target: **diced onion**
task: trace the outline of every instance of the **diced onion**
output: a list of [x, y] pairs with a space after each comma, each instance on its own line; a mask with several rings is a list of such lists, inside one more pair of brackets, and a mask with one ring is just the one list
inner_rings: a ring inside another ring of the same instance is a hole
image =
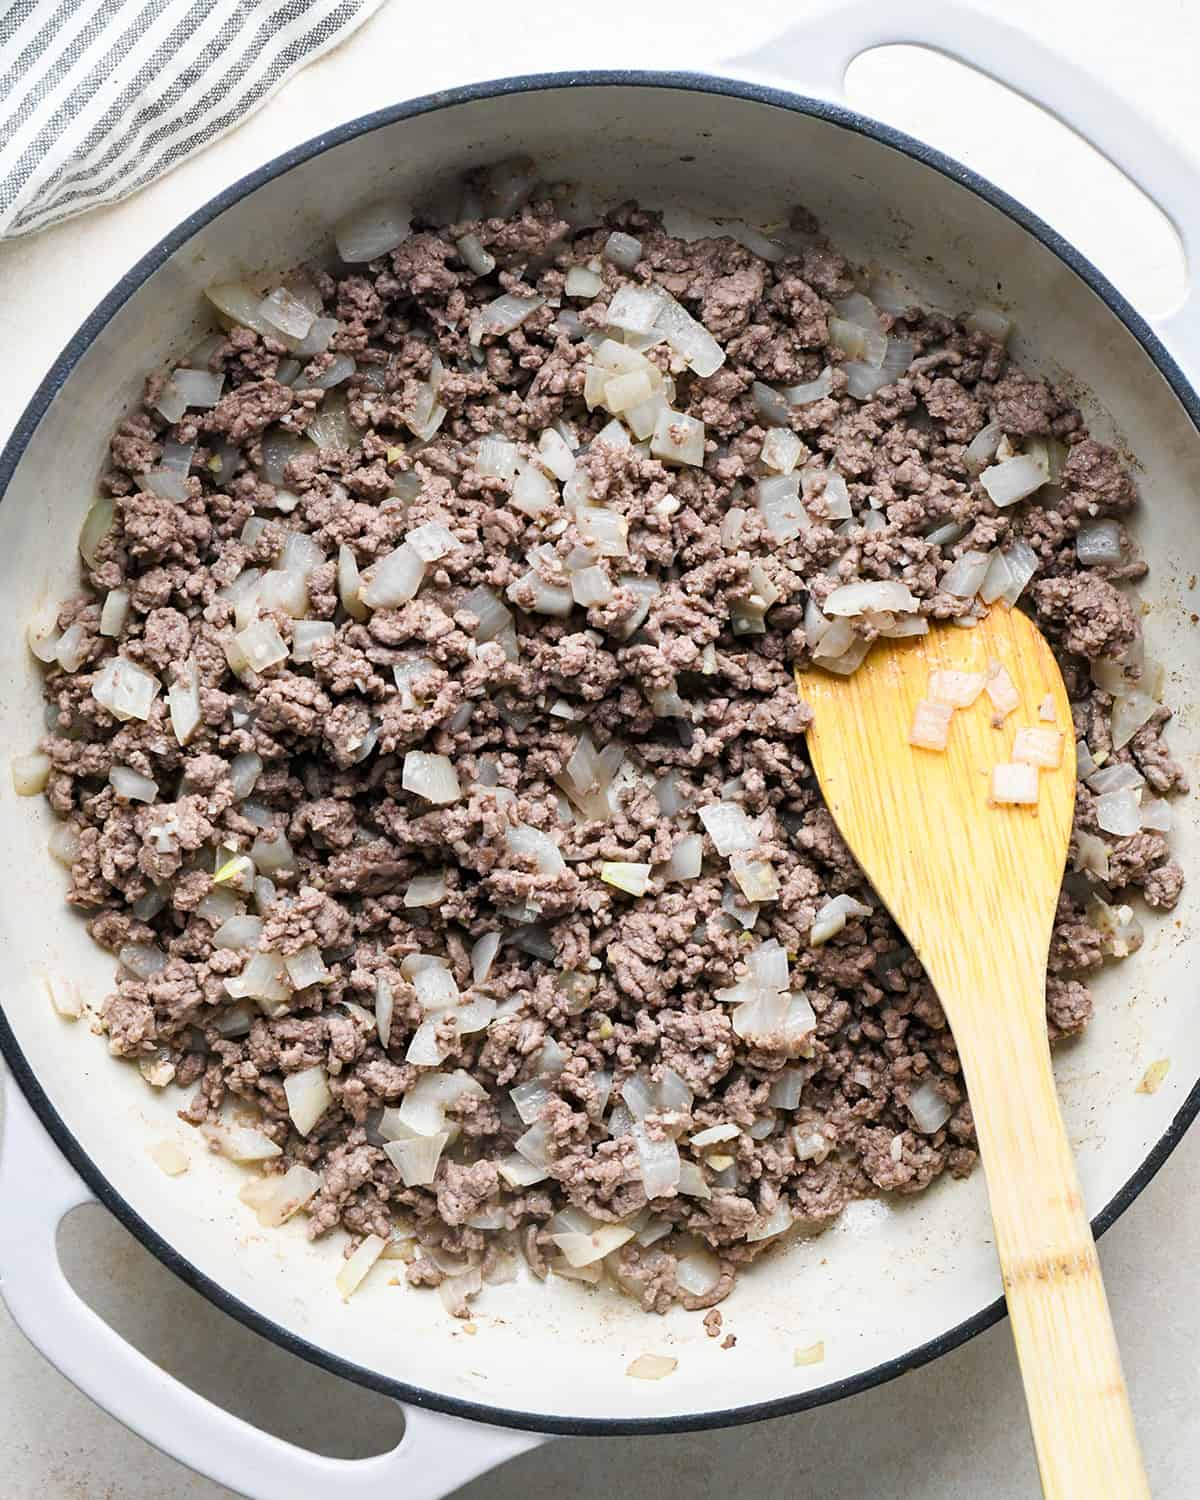
[[791, 1227], [793, 1220], [791, 1212], [782, 1200], [770, 1215], [761, 1220], [759, 1224], [747, 1232], [745, 1238], [748, 1243], [754, 1243], [773, 1237], [786, 1231]]
[[1046, 482], [1046, 473], [1036, 459], [1028, 455], [1020, 454], [983, 470], [980, 475], [980, 482], [990, 499], [999, 507], [1007, 507], [1031, 495]]
[[372, 566], [363, 577], [359, 590], [359, 601], [373, 609], [393, 607], [416, 597], [425, 573], [425, 563], [413, 547], [405, 542]]
[[472, 345], [478, 345], [485, 335], [503, 336], [513, 331], [544, 304], [545, 299], [539, 295], [521, 295], [513, 293], [504, 293], [499, 297], [473, 312], [469, 322], [468, 334]]
[[952, 1113], [952, 1108], [937, 1090], [932, 1082], [925, 1080], [909, 1096], [908, 1107], [916, 1123], [918, 1130], [925, 1134], [933, 1134], [942, 1128]]
[[1063, 736], [1059, 730], [1039, 727], [1024, 727], [1018, 729], [1014, 738], [1012, 753], [1013, 761], [1026, 763], [1038, 767], [1053, 769], [1062, 764]]
[[26, 755], [14, 757], [12, 764], [12, 776], [14, 789], [19, 796], [34, 796], [43, 791], [48, 783], [52, 766], [49, 757], [39, 751]]
[[679, 1364], [677, 1358], [649, 1353], [645, 1353], [636, 1357], [627, 1367], [625, 1373], [627, 1377], [646, 1380], [659, 1380], [673, 1373]]
[[1035, 765], [1020, 763], [998, 763], [992, 770], [990, 798], [993, 804], [1036, 805], [1038, 801], [1038, 771]]
[[807, 405], [826, 398], [832, 393], [832, 369], [827, 364], [815, 380], [785, 388], [781, 393], [789, 406], [795, 407]]
[[235, 1125], [222, 1121], [203, 1126], [204, 1137], [223, 1155], [236, 1162], [242, 1163], [272, 1159], [282, 1154], [281, 1148], [264, 1133], [252, 1127]]
[[436, 805], [448, 805], [459, 800], [461, 796], [461, 789], [456, 771], [447, 756], [412, 750], [406, 753], [403, 767], [402, 780], [403, 788]]
[[213, 943], [215, 947], [234, 950], [255, 950], [262, 935], [264, 925], [261, 918], [249, 915], [234, 915], [227, 918], [213, 933]]
[[284, 961], [289, 978], [294, 988], [301, 989], [328, 981], [332, 977], [317, 946], [309, 945], [286, 957]]
[[239, 1193], [239, 1199], [253, 1209], [261, 1226], [269, 1228], [278, 1227], [309, 1203], [323, 1185], [319, 1174], [300, 1163], [296, 1163], [282, 1176], [263, 1177], [247, 1184]]
[[227, 992], [236, 999], [246, 998], [274, 1003], [284, 1003], [290, 998], [291, 992], [283, 978], [284, 968], [282, 960], [277, 953], [253, 953], [239, 975], [226, 978], [223, 982]]
[[954, 711], [953, 706], [930, 698], [923, 698], [917, 703], [908, 736], [909, 742], [913, 746], [933, 751], [944, 751], [947, 747], [951, 721]]
[[182, 746], [187, 746], [202, 721], [202, 710], [200, 697], [198, 668], [194, 657], [190, 657], [176, 667], [176, 681], [169, 687], [167, 696], [169, 715], [176, 740]]
[[942, 590], [957, 597], [970, 598], [977, 593], [987, 574], [990, 563], [990, 554], [969, 550], [956, 560], [945, 573], [940, 584]]
[[410, 219], [401, 205], [387, 202], [377, 202], [365, 206], [348, 215], [335, 227], [334, 238], [340, 258], [349, 265], [368, 262], [393, 249], [407, 237], [410, 231]]
[[1098, 826], [1106, 832], [1122, 837], [1128, 837], [1141, 829], [1141, 815], [1137, 793], [1133, 789], [1123, 788], [1105, 792], [1096, 799], [1095, 814]]
[[1076, 552], [1079, 563], [1083, 566], [1092, 566], [1104, 564], [1114, 565], [1119, 564], [1122, 558], [1121, 531], [1120, 523], [1113, 518], [1085, 522], [1080, 528], [1076, 538]]
[[983, 691], [985, 682], [985, 674], [947, 669], [936, 669], [929, 674], [928, 685], [928, 698], [955, 708], [966, 708], [971, 706]]
[[598, 1224], [588, 1233], [570, 1232], [550, 1235], [551, 1239], [561, 1251], [570, 1265], [577, 1268], [590, 1265], [601, 1260], [634, 1237], [634, 1229], [624, 1224]]
[[651, 872], [651, 866], [646, 864], [616, 861], [601, 862], [600, 877], [602, 881], [635, 897], [643, 896], [648, 888]]
[[642, 256], [642, 242], [635, 237], [620, 231], [612, 231], [606, 240], [601, 252], [602, 258], [624, 270], [633, 270]]
[[986, 691], [996, 715], [1002, 720], [1020, 705], [1020, 696], [1009, 672], [999, 661], [993, 660], [989, 662], [985, 682]]
[[918, 602], [904, 584], [891, 581], [872, 581], [845, 585], [833, 590], [822, 606], [825, 616], [851, 616], [876, 611], [881, 612], [912, 613], [919, 608]]
[[447, 893], [447, 884], [445, 870], [431, 874], [419, 875], [413, 878], [406, 889], [403, 900], [404, 908], [417, 908], [437, 905]]
[[1115, 695], [1111, 719], [1111, 731], [1114, 748], [1122, 749], [1145, 724], [1150, 721], [1159, 708], [1157, 701], [1139, 689], [1130, 688]]
[[127, 801], [137, 800], [148, 804], [155, 802], [159, 790], [158, 783], [153, 779], [122, 765], [113, 765], [110, 770], [108, 779], [119, 797]]
[[337, 1289], [343, 1300], [347, 1302], [361, 1284], [372, 1267], [379, 1259], [386, 1247], [386, 1241], [378, 1235], [368, 1234], [339, 1271], [335, 1279]]
[[149, 719], [154, 700], [162, 688], [158, 678], [135, 663], [119, 655], [108, 660], [94, 678], [91, 690], [92, 696], [121, 721]]
[[698, 833], [684, 836], [677, 841], [665, 869], [665, 879], [669, 881], [684, 881], [698, 878], [701, 872], [703, 855], [703, 838]]
[[963, 465], [972, 472], [981, 472], [994, 458], [1003, 434], [1003, 429], [1000, 423], [993, 421], [984, 426], [971, 440], [963, 450]]
[[817, 913], [809, 933], [809, 946], [819, 946], [842, 931], [849, 917], [866, 917], [871, 915], [871, 908], [843, 893], [828, 900]]
[[113, 589], [106, 595], [100, 618], [100, 634], [110, 638], [116, 638], [120, 636], [128, 620], [131, 609], [131, 595], [127, 589]]
[[721, 801], [699, 809], [699, 817], [718, 852], [723, 858], [735, 853], [752, 851], [757, 847], [761, 836], [756, 826], [737, 802]]
[[644, 1193], [648, 1199], [674, 1195], [677, 1191], [680, 1174], [680, 1160], [675, 1141], [665, 1134], [661, 1139], [652, 1139], [643, 1123], [635, 1122], [632, 1132], [638, 1156]]
[[485, 982], [491, 973], [500, 945], [501, 939], [498, 931], [485, 934], [477, 940], [471, 951], [472, 973], [473, 980], [477, 984]]

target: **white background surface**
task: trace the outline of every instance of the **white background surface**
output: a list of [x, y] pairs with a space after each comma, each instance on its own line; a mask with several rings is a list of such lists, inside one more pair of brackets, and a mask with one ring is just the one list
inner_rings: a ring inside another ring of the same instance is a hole
[[[342, 119], [430, 90], [489, 76], [582, 66], [706, 67], [764, 40], [789, 20], [814, 8], [810, 0], [741, 0], [740, 4], [650, 5], [644, 0], [610, 0], [599, 8], [556, 4], [424, 6], [394, 0], [344, 47], [304, 72], [243, 128], [140, 196], [32, 239], [0, 247], [1, 436], [6, 434], [61, 346], [121, 272], [189, 212], [241, 174]], [[708, 1500], [709, 1496], [820, 1497], [824, 1500], [1025, 1500], [1038, 1492], [1006, 1324], [931, 1367], [830, 1409], [749, 1428], [671, 1438], [550, 1444], [462, 1491], [460, 1500], [538, 1500], [551, 1496]], [[1113, 171], [1063, 137], [1040, 113], [918, 54], [864, 60], [852, 73], [854, 102], [970, 163], [1034, 207], [1082, 248], [1146, 311], [1167, 311], [1183, 285], [1177, 252], [1145, 207], [1127, 200]], [[64, 1259], [79, 1285], [111, 1321], [167, 1368], [264, 1426], [329, 1453], [350, 1456], [391, 1447], [399, 1425], [387, 1402], [312, 1370], [240, 1329], [174, 1280], [100, 1210], [87, 1210], [64, 1229]], [[1200, 1259], [1200, 1132], [1193, 1133], [1100, 1249], [1157, 1500], [1191, 1500], [1200, 1453], [1200, 1309], [1194, 1293], [1194, 1268]], [[0, 1488], [7, 1500], [216, 1500], [230, 1494], [154, 1451], [94, 1408], [24, 1343], [0, 1307]], [[1105, 76], [1166, 130], [1188, 141], [1200, 125], [1194, 78], [1200, 50], [1200, 13], [1182, 0], [1142, 0], [1136, 7], [1071, 0], [979, 0]]]

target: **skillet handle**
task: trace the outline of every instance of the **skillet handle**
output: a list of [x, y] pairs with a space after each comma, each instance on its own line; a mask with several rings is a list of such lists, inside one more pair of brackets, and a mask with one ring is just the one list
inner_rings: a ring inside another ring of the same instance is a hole
[[1200, 163], [1175, 140], [1148, 121], [1136, 107], [1094, 74], [1023, 30], [1018, 22], [982, 13], [952, 0], [910, 0], [892, 6], [876, 0], [853, 0], [850, 4], [830, 3], [749, 52], [726, 60], [739, 73], [833, 100], [844, 100], [844, 76], [851, 62], [863, 52], [888, 44], [920, 45], [945, 54], [990, 77], [1043, 108], [1096, 147], [1160, 207], [1180, 236], [1190, 279], [1182, 304], [1155, 322], [1195, 385], [1200, 377]]
[[301, 1496], [337, 1496], [341, 1500], [438, 1500], [479, 1475], [545, 1440], [542, 1435], [476, 1424], [405, 1404], [405, 1434], [392, 1452], [351, 1462], [321, 1456], [273, 1437], [194, 1393], [129, 1345], [77, 1296], [62, 1272], [56, 1249], [57, 1228], [66, 1213], [94, 1197], [46, 1134], [20, 1090], [3, 1074], [4, 1084], [3, 1138], [0, 1152], [0, 1290], [11, 1314], [30, 1342], [96, 1404], [159, 1449], [216, 1482], [256, 1500], [297, 1500]]

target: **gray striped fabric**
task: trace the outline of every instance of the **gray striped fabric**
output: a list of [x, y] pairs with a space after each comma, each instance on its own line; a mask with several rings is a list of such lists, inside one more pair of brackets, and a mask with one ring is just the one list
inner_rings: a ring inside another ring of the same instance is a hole
[[227, 132], [271, 96], [294, 72], [347, 37], [383, 0], [0, 0], [0, 238], [27, 234], [137, 190]]

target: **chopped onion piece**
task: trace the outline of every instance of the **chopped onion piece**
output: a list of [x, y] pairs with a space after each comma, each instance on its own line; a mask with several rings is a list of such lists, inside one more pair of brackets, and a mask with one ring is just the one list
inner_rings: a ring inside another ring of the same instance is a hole
[[831, 396], [833, 383], [831, 366], [826, 365], [815, 380], [785, 388], [781, 393], [790, 407], [807, 405]]
[[435, 905], [443, 899], [447, 891], [445, 870], [436, 873], [416, 876], [410, 881], [403, 898], [404, 908], [417, 908]]
[[747, 902], [762, 903], [777, 899], [780, 887], [778, 877], [770, 863], [760, 859], [746, 859], [744, 855], [734, 855], [731, 860], [731, 874]]
[[[78, 856], [81, 841], [78, 828], [73, 823], [56, 823], [48, 839], [48, 850], [52, 857], [61, 864], [68, 868], [72, 866]], [[26, 796], [34, 793], [21, 793]]]
[[829, 899], [817, 913], [810, 930], [809, 939], [810, 946], [819, 946], [842, 931], [850, 917], [867, 917], [871, 915], [871, 908], [846, 894], [842, 894]]
[[257, 837], [250, 851], [250, 857], [258, 872], [270, 875], [280, 871], [289, 871], [295, 868], [295, 857], [289, 841], [283, 831], [276, 829], [270, 839], [264, 833]]
[[640, 1121], [635, 1123], [632, 1130], [640, 1166], [644, 1192], [649, 1199], [673, 1195], [677, 1192], [680, 1175], [680, 1161], [677, 1147], [673, 1139], [665, 1135], [660, 1139], [652, 1139], [645, 1126]]
[[161, 684], [158, 678], [135, 663], [119, 655], [108, 660], [94, 678], [91, 689], [92, 696], [121, 721], [149, 719], [153, 702], [161, 690]]
[[998, 763], [992, 770], [990, 798], [993, 804], [1036, 805], [1038, 801], [1038, 774], [1036, 765], [1021, 763]]
[[730, 1123], [724, 1123], [708, 1127], [697, 1132], [690, 1137], [691, 1144], [697, 1147], [702, 1148], [738, 1138], [741, 1133], [739, 1126]]
[[386, 1247], [387, 1241], [373, 1233], [366, 1236], [351, 1256], [344, 1262], [334, 1281], [343, 1301], [348, 1301], [361, 1284], [372, 1267], [379, 1259]]
[[236, 1162], [242, 1163], [272, 1159], [282, 1154], [281, 1148], [264, 1133], [252, 1127], [234, 1125], [223, 1121], [210, 1124], [202, 1128], [205, 1139], [223, 1155]]
[[332, 977], [324, 962], [319, 948], [310, 944], [284, 959], [288, 975], [294, 988], [303, 989], [313, 985], [327, 982]]
[[664, 878], [669, 881], [683, 881], [697, 879], [701, 873], [703, 854], [703, 838], [698, 833], [684, 836], [677, 841], [664, 871]]
[[485, 335], [503, 336], [515, 330], [544, 304], [545, 299], [539, 295], [521, 295], [513, 293], [505, 293], [472, 313], [469, 323], [468, 334], [472, 345], [479, 345]]
[[449, 1132], [441, 1131], [427, 1136], [419, 1136], [406, 1140], [387, 1142], [383, 1148], [389, 1159], [399, 1172], [406, 1186], [427, 1186], [433, 1182], [442, 1153], [449, 1139]]
[[334, 238], [340, 258], [349, 265], [369, 262], [395, 248], [407, 237], [410, 231], [410, 219], [403, 207], [397, 203], [377, 202], [362, 207], [347, 216], [335, 227]]
[[[797, 1108], [801, 1099], [804, 1082], [804, 1074], [797, 1068], [788, 1067], [781, 1070], [771, 1085], [768, 1096], [768, 1102], [774, 1108], [793, 1110]], [[693, 1143], [698, 1138], [692, 1137]]]
[[1023, 727], [1016, 731], [1012, 752], [1012, 760], [1043, 768], [1054, 769], [1062, 765], [1063, 735], [1058, 730], [1039, 727]]
[[931, 1081], [925, 1079], [909, 1096], [908, 1107], [920, 1132], [926, 1134], [933, 1134], [940, 1130], [952, 1114], [952, 1107], [942, 1096]]
[[947, 669], [936, 669], [929, 674], [928, 685], [928, 698], [940, 704], [945, 704], [955, 708], [969, 708], [984, 690], [985, 674]]
[[712, 1193], [702, 1169], [698, 1164], [685, 1159], [680, 1161], [680, 1171], [678, 1191], [682, 1194], [704, 1200], [711, 1200]]
[[758, 828], [737, 802], [721, 801], [699, 809], [699, 816], [719, 855], [726, 857], [734, 853], [754, 851], [761, 838]]
[[1115, 695], [1111, 719], [1111, 731], [1114, 749], [1122, 749], [1145, 724], [1151, 720], [1161, 706], [1151, 697], [1137, 688], [1130, 688]]
[[478, 275], [485, 276], [489, 274], [495, 269], [496, 263], [494, 256], [484, 249], [478, 236], [472, 233], [461, 237], [456, 241], [456, 247], [465, 264]]
[[490, 932], [480, 937], [472, 947], [471, 956], [473, 981], [477, 984], [485, 982], [491, 973], [500, 945], [501, 940], [499, 932]]
[[110, 769], [108, 779], [119, 797], [127, 801], [139, 801], [149, 804], [155, 802], [159, 790], [158, 783], [153, 779], [124, 766], [114, 764]]
[[231, 915], [213, 933], [213, 943], [216, 948], [236, 950], [255, 950], [262, 935], [263, 925], [261, 918], [248, 915]]
[[405, 542], [369, 568], [360, 585], [359, 596], [361, 603], [373, 609], [393, 607], [408, 601], [416, 596], [425, 573], [425, 563], [413, 547]]
[[623, 1224], [598, 1224], [588, 1233], [569, 1232], [554, 1234], [550, 1237], [572, 1267], [579, 1268], [598, 1262], [634, 1237], [635, 1229]]
[[167, 700], [172, 729], [178, 744], [186, 746], [202, 722], [202, 710], [200, 697], [198, 668], [194, 657], [189, 656], [184, 662], [176, 667], [176, 680], [168, 689]]
[[427, 523], [415, 528], [406, 535], [405, 542], [424, 563], [438, 560], [456, 550], [461, 550], [463, 545], [446, 526], [440, 523]]
[[472, 633], [476, 640], [482, 643], [493, 639], [512, 624], [513, 616], [492, 589], [480, 586], [465, 595], [459, 603], [459, 609], [476, 616], [480, 622]]
[[834, 589], [824, 602], [823, 611], [826, 616], [847, 616], [860, 615], [869, 611], [908, 613], [918, 611], [919, 603], [904, 584], [891, 581], [853, 583]]
[[320, 1175], [300, 1163], [296, 1163], [282, 1176], [264, 1177], [248, 1183], [239, 1193], [239, 1199], [253, 1209], [261, 1226], [269, 1228], [279, 1227], [310, 1202], [323, 1185]]
[[1046, 482], [1046, 472], [1035, 458], [1023, 453], [982, 470], [979, 480], [991, 500], [999, 507], [1007, 507], [1031, 495]]
[[1075, 835], [1077, 850], [1078, 850], [1076, 868], [1082, 871], [1089, 871], [1105, 881], [1109, 878], [1110, 871], [1108, 846], [1103, 840], [1083, 830], [1079, 830]]
[[314, 320], [314, 311], [284, 287], [278, 287], [260, 301], [257, 311], [257, 317], [268, 325], [276, 337], [282, 336], [288, 340], [302, 341], [310, 331]]
[[277, 953], [255, 953], [249, 959], [239, 975], [228, 977], [223, 981], [226, 990], [235, 1000], [244, 998], [275, 1003], [283, 1003], [290, 999], [291, 992], [283, 978], [284, 969], [282, 960]]
[[748, 1243], [755, 1243], [783, 1233], [791, 1227], [793, 1220], [791, 1212], [782, 1200], [772, 1213], [746, 1234], [745, 1238]]
[[963, 464], [969, 471], [978, 473], [984, 469], [994, 458], [1003, 434], [1001, 423], [993, 421], [984, 426], [971, 440], [963, 450]]
[[1167, 832], [1171, 830], [1173, 820], [1171, 806], [1166, 800], [1159, 798], [1144, 799], [1140, 806], [1140, 826], [1145, 829]]
[[633, 270], [642, 256], [642, 242], [635, 237], [620, 231], [615, 231], [609, 234], [601, 251], [602, 258], [624, 270]]
[[721, 1266], [716, 1256], [702, 1244], [697, 1242], [677, 1258], [675, 1269], [677, 1283], [684, 1292], [697, 1297], [707, 1296], [719, 1283], [721, 1276]]
[[998, 660], [991, 660], [988, 665], [985, 687], [996, 716], [1001, 721], [1020, 705], [1020, 696], [1007, 669]]
[[985, 580], [991, 561], [990, 554], [969, 550], [956, 560], [944, 574], [940, 584], [941, 590], [957, 597], [969, 598], [975, 595]]
[[332, 1103], [332, 1094], [329, 1088], [327, 1075], [323, 1066], [316, 1065], [284, 1077], [284, 1087], [290, 1119], [301, 1136], [306, 1136]]
[[964, 326], [969, 330], [982, 333], [1002, 344], [1006, 343], [1012, 328], [1012, 320], [1006, 315], [993, 307], [982, 305], [964, 319]]
[[333, 639], [337, 629], [332, 622], [322, 621], [297, 620], [293, 628], [292, 660], [298, 664], [312, 663], [314, 653], [314, 649], [319, 642]]
[[917, 702], [908, 737], [910, 745], [920, 748], [941, 752], [947, 749], [951, 720], [955, 709], [950, 705], [927, 697]]
[[48, 756], [40, 752], [35, 752], [28, 755], [14, 757], [12, 764], [12, 776], [14, 789], [19, 796], [34, 796], [43, 791], [48, 783], [51, 770], [51, 762]]
[[703, 422], [685, 414], [675, 412], [667, 408], [660, 412], [651, 441], [651, 454], [668, 464], [702, 466], [704, 462], [705, 444], [705, 431]]
[[647, 864], [613, 861], [601, 862], [600, 871], [600, 878], [606, 883], [635, 897], [644, 895], [649, 886], [651, 866]]
[[353, 619], [361, 621], [367, 618], [368, 612], [360, 599], [360, 575], [355, 555], [345, 543], [339, 546], [337, 568], [337, 583], [340, 603], [348, 615]]
[[1096, 799], [1095, 813], [1098, 826], [1106, 832], [1122, 837], [1127, 837], [1139, 831], [1141, 824], [1140, 806], [1137, 793], [1131, 789], [1124, 788], [1103, 793]]
[[128, 620], [131, 609], [131, 597], [128, 589], [113, 589], [107, 594], [102, 608], [99, 628], [100, 634], [110, 638], [116, 638], [120, 636]]
[[234, 635], [234, 643], [249, 668], [260, 673], [288, 658], [288, 649], [273, 620], [259, 618]]
[[645, 1353], [635, 1358], [627, 1367], [625, 1373], [628, 1377], [646, 1380], [659, 1380], [673, 1373], [679, 1364], [676, 1358], [649, 1353]]
[[762, 463], [768, 468], [779, 474], [787, 475], [792, 473], [804, 452], [804, 447], [797, 435], [789, 429], [774, 428], [769, 431], [764, 439], [760, 455]]
[[1122, 558], [1121, 531], [1120, 523], [1114, 519], [1101, 519], [1085, 522], [1080, 528], [1076, 538], [1076, 554], [1081, 565], [1087, 566], [1119, 564]]
[[448, 805], [461, 799], [461, 789], [458, 777], [453, 765], [446, 756], [413, 750], [406, 753], [403, 766], [402, 781], [403, 788], [436, 805]]
[[659, 333], [695, 374], [705, 378], [714, 374], [725, 362], [725, 352], [706, 328], [688, 313], [680, 303], [660, 288], [660, 308], [655, 321], [655, 332]]

